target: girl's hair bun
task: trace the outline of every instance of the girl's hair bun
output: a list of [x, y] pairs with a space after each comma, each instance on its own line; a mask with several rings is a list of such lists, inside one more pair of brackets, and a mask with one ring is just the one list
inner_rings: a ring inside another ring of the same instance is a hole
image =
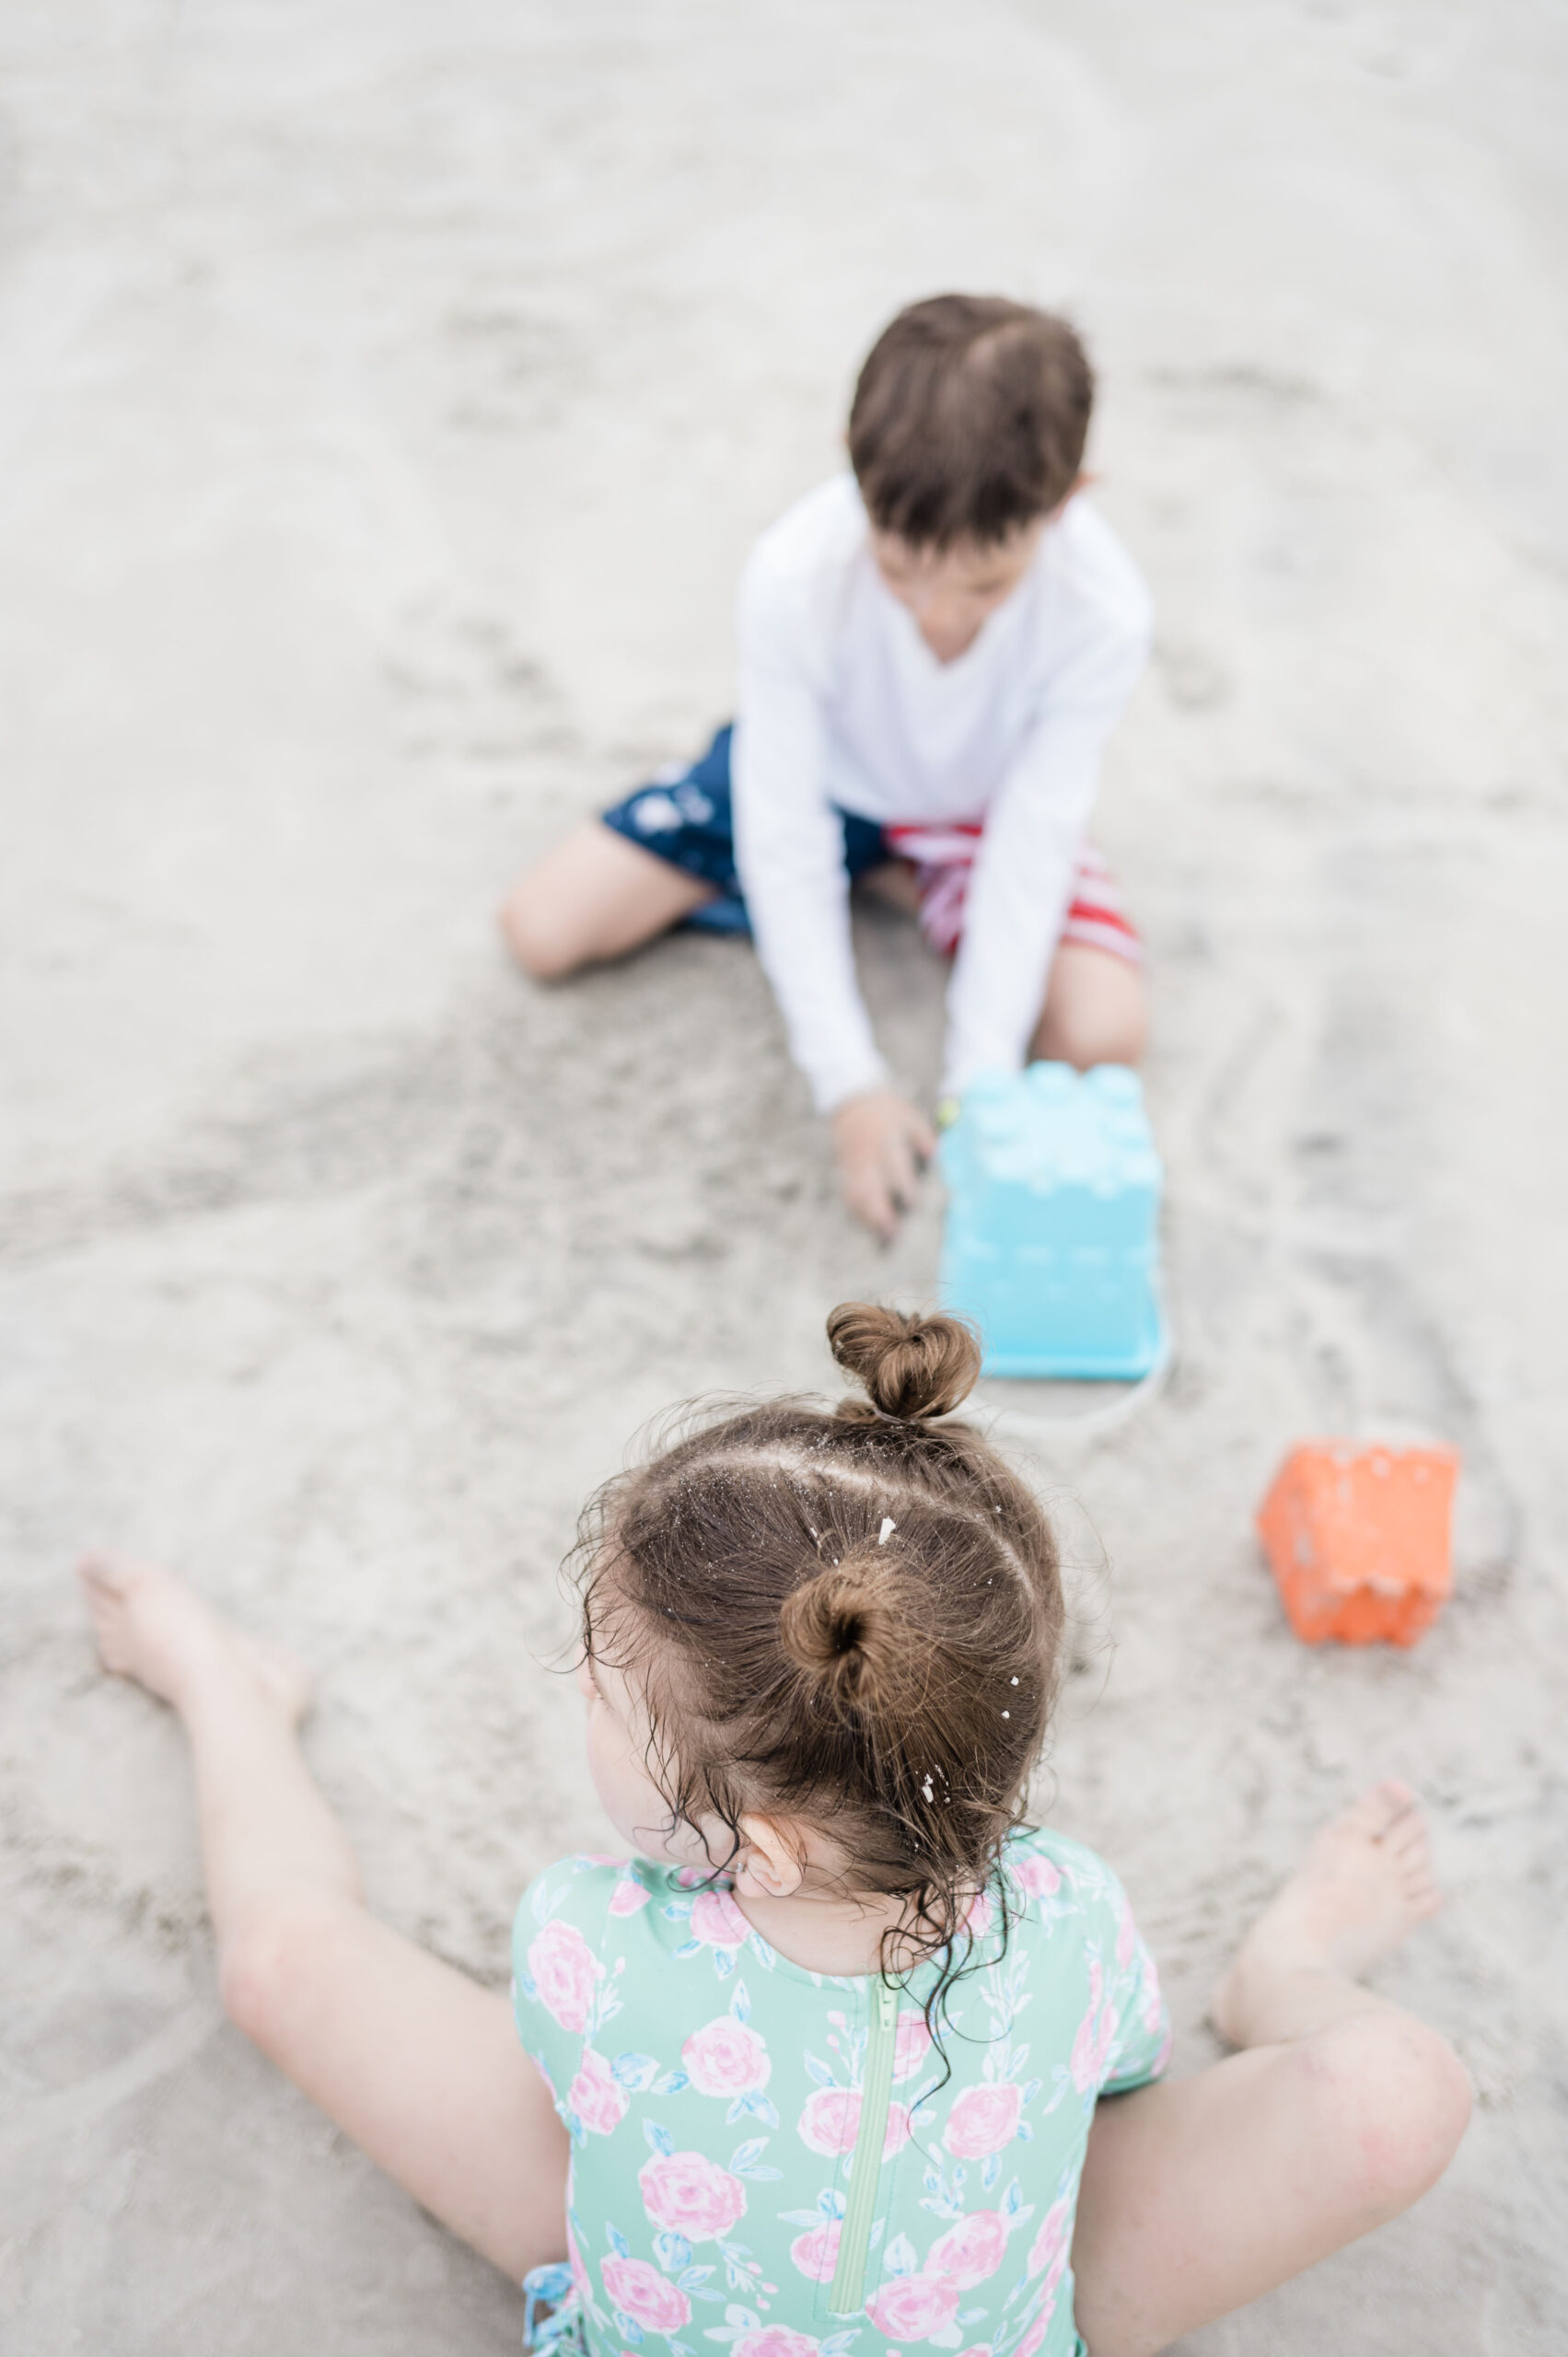
[[778, 1621], [784, 1653], [813, 1682], [819, 1696], [840, 1710], [849, 1705], [871, 1713], [892, 1700], [892, 1689], [908, 1683], [909, 1632], [906, 1614], [899, 1610], [900, 1576], [894, 1564], [874, 1548], [853, 1552], [805, 1580], [784, 1599]]
[[977, 1334], [967, 1322], [942, 1313], [922, 1318], [864, 1303], [845, 1303], [833, 1309], [827, 1321], [827, 1335], [836, 1362], [863, 1384], [875, 1408], [882, 1416], [898, 1421], [917, 1421], [947, 1413], [962, 1402], [979, 1376], [982, 1353]]

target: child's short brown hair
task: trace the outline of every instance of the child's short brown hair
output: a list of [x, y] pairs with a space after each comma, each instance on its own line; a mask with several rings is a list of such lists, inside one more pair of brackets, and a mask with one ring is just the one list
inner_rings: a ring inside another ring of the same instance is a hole
[[962, 540], [993, 544], [1050, 512], [1067, 496], [1080, 470], [1093, 401], [1094, 377], [1078, 336], [1063, 319], [1005, 298], [948, 294], [906, 307], [877, 340], [860, 372], [849, 420], [849, 454], [873, 525], [917, 547], [943, 550]]

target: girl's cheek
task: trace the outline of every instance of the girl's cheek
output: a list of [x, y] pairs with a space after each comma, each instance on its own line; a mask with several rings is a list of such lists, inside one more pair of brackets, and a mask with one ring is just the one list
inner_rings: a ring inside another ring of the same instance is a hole
[[645, 1779], [639, 1773], [623, 1734], [608, 1711], [600, 1707], [589, 1715], [587, 1747], [590, 1774], [602, 1804], [618, 1822], [627, 1818], [646, 1797]]
[[590, 1767], [596, 1782], [601, 1785], [614, 1781], [614, 1770], [618, 1747], [613, 1739], [614, 1729], [603, 1706], [589, 1711], [587, 1745]]

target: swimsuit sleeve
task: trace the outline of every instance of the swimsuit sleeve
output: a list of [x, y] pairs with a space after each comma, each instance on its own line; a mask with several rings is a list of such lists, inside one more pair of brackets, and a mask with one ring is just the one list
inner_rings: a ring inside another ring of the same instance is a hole
[[613, 1999], [602, 1956], [611, 1904], [621, 1869], [587, 1860], [566, 1860], [547, 1869], [529, 1885], [518, 1907], [513, 1931], [513, 2013], [521, 2041], [550, 2086], [557, 2111], [570, 2129], [573, 2124], [572, 2091], [580, 2069], [583, 2051]]
[[1047, 1829], [1016, 1837], [1008, 1844], [1007, 1864], [1016, 1881], [1050, 1920], [1058, 1918], [1082, 1937], [1087, 2003], [1071, 2028], [1071, 2072], [1075, 2087], [1087, 2096], [1128, 2091], [1160, 2076], [1169, 2057], [1170, 2026], [1153, 1958], [1137, 1930], [1129, 1900], [1119, 1879], [1102, 1859], [1081, 1844]]
[[1100, 2093], [1124, 2093], [1152, 2081], [1163, 2073], [1170, 2055], [1171, 2029], [1154, 1958], [1136, 1929], [1126, 1895], [1114, 1886], [1120, 1903], [1113, 1976], [1108, 1994], [1114, 2023]]

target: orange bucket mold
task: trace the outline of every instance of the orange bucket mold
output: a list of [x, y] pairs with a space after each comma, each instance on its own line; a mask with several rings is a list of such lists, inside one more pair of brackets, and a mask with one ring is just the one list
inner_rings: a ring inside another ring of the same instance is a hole
[[1459, 1463], [1458, 1452], [1446, 1447], [1399, 1449], [1330, 1441], [1299, 1445], [1285, 1457], [1257, 1514], [1257, 1527], [1293, 1630], [1307, 1643], [1331, 1639], [1353, 1644], [1384, 1641], [1409, 1647], [1436, 1618], [1452, 1588], [1451, 1508]]

